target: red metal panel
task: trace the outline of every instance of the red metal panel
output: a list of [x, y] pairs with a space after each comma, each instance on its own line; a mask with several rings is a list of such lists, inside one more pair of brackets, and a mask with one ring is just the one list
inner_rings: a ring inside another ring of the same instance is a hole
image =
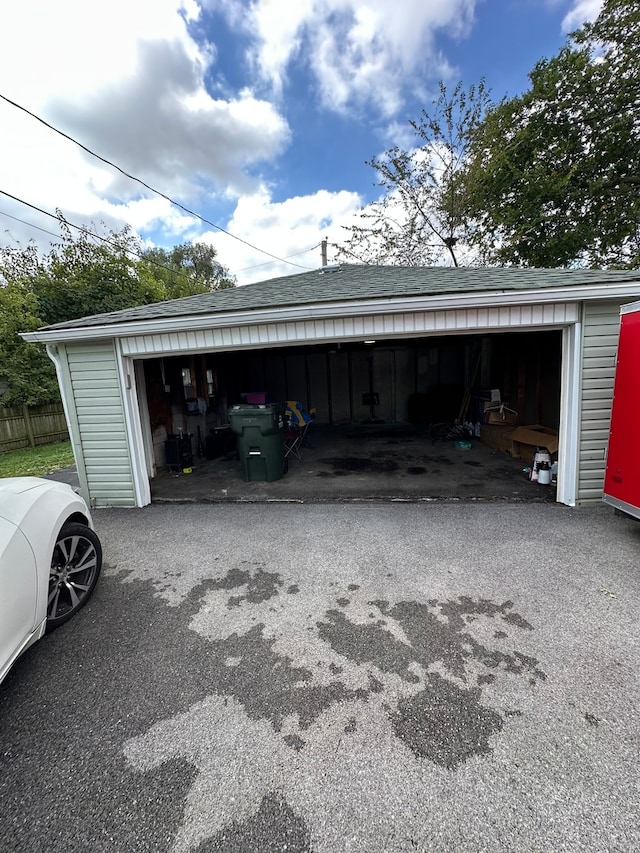
[[622, 314], [617, 358], [611, 426], [604, 486], [604, 494], [631, 507], [640, 508], [640, 309]]

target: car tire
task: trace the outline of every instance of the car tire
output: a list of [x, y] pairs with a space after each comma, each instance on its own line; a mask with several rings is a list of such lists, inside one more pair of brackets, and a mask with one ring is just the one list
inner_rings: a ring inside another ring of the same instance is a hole
[[84, 605], [92, 594], [100, 573], [102, 562], [102, 549], [98, 537], [90, 527], [79, 523], [68, 523], [62, 529], [57, 538], [51, 562], [47, 606], [47, 632], [51, 631], [64, 623], [78, 612]]

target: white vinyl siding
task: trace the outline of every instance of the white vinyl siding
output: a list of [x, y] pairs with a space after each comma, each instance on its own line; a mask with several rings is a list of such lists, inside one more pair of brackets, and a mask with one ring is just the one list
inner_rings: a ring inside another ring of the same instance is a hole
[[115, 349], [112, 341], [95, 344], [66, 345], [66, 363], [75, 406], [75, 429], [81, 450], [88, 494], [92, 506], [136, 506], [127, 432], [121, 395]]
[[289, 345], [377, 338], [413, 337], [434, 334], [440, 335], [481, 331], [501, 331], [519, 329], [558, 327], [576, 321], [578, 317], [578, 306], [574, 303], [554, 303], [555, 304], [497, 306], [489, 308], [466, 308], [438, 311], [402, 311], [379, 315], [365, 315], [337, 318], [325, 317], [309, 320], [262, 323], [122, 337], [121, 342], [123, 355], [133, 357], [176, 354], [182, 352], [194, 352], [251, 349]]
[[620, 302], [595, 302], [585, 304], [584, 313], [581, 382], [580, 394], [581, 398], [578, 464], [578, 503], [588, 503], [602, 500], [606, 451], [609, 435], [617, 347], [619, 334]]

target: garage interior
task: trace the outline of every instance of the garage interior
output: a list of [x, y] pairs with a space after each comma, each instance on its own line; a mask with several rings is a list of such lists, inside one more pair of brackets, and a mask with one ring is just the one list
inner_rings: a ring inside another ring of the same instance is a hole
[[[152, 501], [382, 499], [456, 499], [555, 500], [555, 486], [532, 483], [523, 469], [530, 467], [532, 447], [508, 439], [518, 425], [544, 427], [548, 433], [559, 431], [562, 332], [550, 330], [317, 344], [296, 347], [189, 354], [145, 360], [146, 406], [157, 473], [151, 480]], [[263, 394], [267, 404], [296, 400], [316, 415], [299, 458], [290, 455], [285, 476], [276, 482], [246, 482], [229, 425], [229, 409], [253, 394]], [[192, 458], [174, 458], [173, 437], [184, 436]], [[470, 423], [470, 433], [451, 432], [446, 426], [458, 421]]]

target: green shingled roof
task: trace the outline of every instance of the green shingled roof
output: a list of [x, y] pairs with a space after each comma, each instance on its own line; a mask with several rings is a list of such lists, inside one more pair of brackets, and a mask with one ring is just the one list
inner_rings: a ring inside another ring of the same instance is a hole
[[640, 282], [640, 271], [495, 268], [462, 268], [343, 265], [338, 267], [276, 278], [244, 286], [82, 318], [46, 327], [50, 329], [77, 328], [200, 315], [338, 302], [456, 294], [472, 292], [500, 292], [635, 282]]

